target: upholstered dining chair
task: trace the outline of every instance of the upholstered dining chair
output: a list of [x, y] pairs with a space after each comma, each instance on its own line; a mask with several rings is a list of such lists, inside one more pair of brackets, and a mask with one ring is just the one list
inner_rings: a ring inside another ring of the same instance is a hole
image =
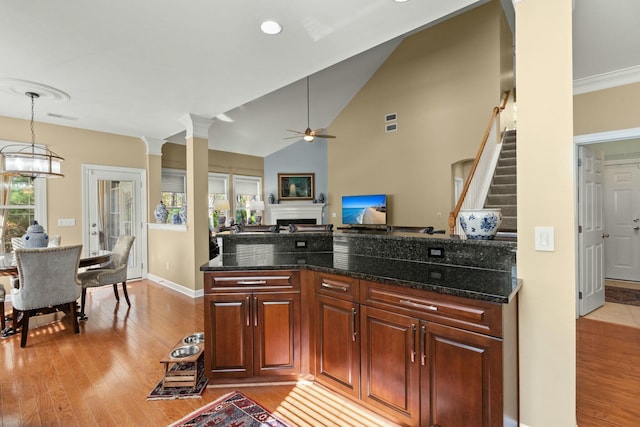
[[82, 272], [78, 276], [82, 287], [81, 298], [80, 320], [87, 320], [85, 309], [86, 303], [86, 292], [88, 287], [97, 287], [109, 285], [113, 285], [116, 302], [120, 300], [117, 284], [122, 282], [122, 288], [127, 305], [131, 306], [126, 286], [128, 261], [131, 248], [136, 236], [121, 235], [119, 236], [113, 249], [110, 262], [103, 266]]
[[14, 323], [18, 318], [18, 313], [22, 314], [22, 321], [21, 347], [25, 347], [27, 342], [29, 322], [30, 317], [44, 311], [48, 308], [55, 308], [64, 311], [72, 320], [75, 333], [79, 333], [79, 328], [77, 316], [77, 299], [82, 295], [77, 276], [82, 245], [73, 245], [64, 247], [28, 249], [19, 249], [15, 250], [20, 287], [11, 290]]

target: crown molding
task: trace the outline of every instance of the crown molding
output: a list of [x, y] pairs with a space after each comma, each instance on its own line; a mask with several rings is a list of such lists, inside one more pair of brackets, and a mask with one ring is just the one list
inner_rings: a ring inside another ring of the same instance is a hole
[[185, 127], [186, 131], [186, 138], [198, 137], [199, 138], [208, 139], [208, 130], [213, 121], [212, 119], [201, 116], [194, 114], [189, 113], [183, 116], [179, 119]]
[[574, 95], [577, 95], [624, 85], [640, 82], [640, 66], [634, 66], [592, 76], [573, 80], [573, 89]]
[[162, 155], [162, 146], [166, 141], [162, 139], [158, 138], [146, 137], [139, 138], [146, 144], [147, 150], [147, 155]]

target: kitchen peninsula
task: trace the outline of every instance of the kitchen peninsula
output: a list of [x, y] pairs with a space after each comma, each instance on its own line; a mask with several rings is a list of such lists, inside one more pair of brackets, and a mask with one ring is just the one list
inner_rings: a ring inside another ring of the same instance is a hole
[[205, 369], [211, 383], [241, 384], [310, 378], [403, 425], [476, 425], [489, 426], [518, 425], [517, 296], [521, 282], [516, 278], [515, 242], [458, 240], [444, 236], [431, 236], [408, 233], [338, 233], [254, 233], [222, 234], [222, 253], [200, 268], [204, 272], [205, 312]]

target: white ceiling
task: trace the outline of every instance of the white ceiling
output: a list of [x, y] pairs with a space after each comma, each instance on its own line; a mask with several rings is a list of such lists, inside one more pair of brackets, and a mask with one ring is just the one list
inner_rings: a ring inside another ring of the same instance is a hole
[[[28, 1], [0, 0], [0, 115], [28, 119], [30, 114], [30, 100], [22, 93], [31, 89], [42, 94], [35, 107], [37, 121], [140, 137], [166, 139], [183, 142], [184, 125], [179, 119], [189, 113], [213, 119], [224, 112], [233, 122], [215, 120], [210, 129], [210, 147], [227, 151], [266, 156], [297, 140], [283, 140], [291, 135], [286, 129], [304, 130], [307, 126], [305, 75], [310, 75], [310, 127], [326, 128], [405, 36], [462, 10], [482, 4], [487, 0], [411, 0], [400, 4], [390, 0], [325, 0], [321, 1], [261, 0], [102, 0]], [[574, 21], [574, 76], [582, 81], [620, 69], [633, 70], [640, 64], [639, 0], [575, 0]], [[284, 27], [280, 35], [270, 36], [260, 33], [259, 24], [265, 19], [275, 19]], [[21, 80], [57, 88], [62, 94], [25, 83]]]

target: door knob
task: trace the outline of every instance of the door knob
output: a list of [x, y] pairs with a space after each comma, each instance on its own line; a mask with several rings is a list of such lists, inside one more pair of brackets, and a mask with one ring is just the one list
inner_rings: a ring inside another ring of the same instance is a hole
[[633, 222], [637, 222], [640, 221], [640, 218], [635, 218], [634, 217]]
[[636, 231], [640, 230], [640, 226], [635, 226], [632, 228]]
[[602, 238], [609, 238], [609, 234], [607, 233], [603, 233], [602, 236]]
[[92, 233], [91, 231], [91, 235], [97, 235], [97, 232], [93, 231]]

